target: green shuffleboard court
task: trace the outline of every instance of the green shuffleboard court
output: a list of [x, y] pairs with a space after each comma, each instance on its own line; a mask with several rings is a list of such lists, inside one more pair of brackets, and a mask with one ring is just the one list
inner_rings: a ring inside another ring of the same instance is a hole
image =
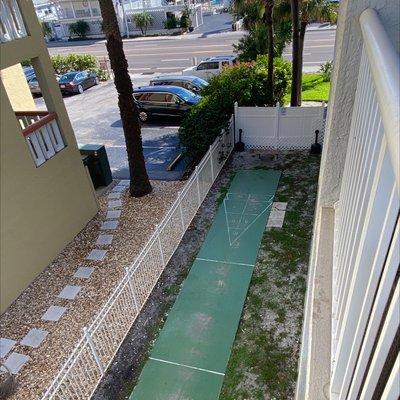
[[186, 279], [148, 360], [143, 369], [137, 385], [131, 395], [129, 400], [218, 400], [231, 350], [238, 326], [261, 240], [264, 231], [280, 176], [280, 172], [272, 170], [241, 170], [235, 175], [228, 192], [220, 206], [203, 245]]

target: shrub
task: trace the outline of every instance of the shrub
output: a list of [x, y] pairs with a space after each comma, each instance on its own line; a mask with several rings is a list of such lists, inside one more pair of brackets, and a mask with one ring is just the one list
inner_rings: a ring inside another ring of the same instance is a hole
[[45, 38], [48, 37], [50, 38], [52, 35], [52, 31], [51, 27], [49, 23], [45, 21], [40, 21], [39, 19], [39, 23], [41, 27], [43, 35]]
[[192, 24], [191, 17], [192, 12], [190, 8], [186, 5], [183, 10], [180, 19], [180, 28], [184, 30], [188, 29], [191, 25]]
[[325, 82], [329, 82], [331, 79], [331, 75], [333, 67], [333, 61], [328, 61], [323, 64], [321, 64], [319, 69], [323, 78], [324, 83]]
[[148, 27], [152, 25], [154, 20], [153, 16], [146, 12], [142, 12], [133, 15], [133, 19], [137, 27], [139, 27], [141, 31], [142, 35], [146, 35]]
[[[225, 68], [219, 75], [211, 78], [210, 83], [202, 92], [203, 98], [197, 105], [193, 107], [183, 120], [179, 132], [180, 141], [189, 157], [196, 161], [200, 159], [207, 150], [209, 146], [215, 139], [226, 125], [232, 113], [235, 101], [242, 106], [265, 106], [267, 79], [267, 56], [259, 56], [255, 62], [239, 63], [234, 66]], [[290, 84], [291, 70], [290, 63], [276, 57], [274, 61], [274, 101], [282, 103]]]
[[104, 69], [98, 68], [94, 69], [95, 70], [90, 69], [95, 72], [96, 72], [97, 76], [98, 77], [100, 81], [106, 81], [110, 79], [110, 75], [108, 71]]
[[62, 55], [58, 54], [51, 57], [52, 64], [57, 74], [63, 74], [69, 71], [74, 70], [96, 70], [98, 66], [96, 57], [92, 55], [88, 54], [74, 54]]
[[85, 39], [90, 29], [89, 24], [85, 21], [83, 20], [79, 20], [69, 25], [69, 30], [71, 35], [75, 35], [82, 39]]
[[173, 14], [171, 14], [164, 22], [164, 27], [167, 29], [173, 29], [177, 28], [177, 23], [176, 16]]

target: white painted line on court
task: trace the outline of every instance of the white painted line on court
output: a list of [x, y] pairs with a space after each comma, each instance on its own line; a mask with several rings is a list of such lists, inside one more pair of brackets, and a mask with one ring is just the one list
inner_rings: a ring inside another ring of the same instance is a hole
[[178, 363], [160, 359], [151, 357], [149, 357], [149, 359], [160, 362], [177, 366], [179, 366], [187, 368], [205, 372], [222, 376], [226, 376], [224, 375], [226, 374], [218, 372], [210, 370], [200, 368], [183, 364]]
[[216, 263], [231, 264], [243, 266], [247, 266], [254, 267], [254, 264], [242, 263], [235, 262], [229, 261], [223, 261], [210, 259], [202, 258], [197, 257], [196, 260], [203, 261], [213, 262]]

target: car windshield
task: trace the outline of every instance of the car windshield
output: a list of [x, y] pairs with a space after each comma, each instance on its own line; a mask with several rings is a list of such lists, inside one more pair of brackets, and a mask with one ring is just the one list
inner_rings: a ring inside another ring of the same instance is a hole
[[64, 83], [72, 81], [78, 73], [76, 72], [72, 72], [70, 73], [65, 74], [60, 78], [59, 82], [61, 83]]
[[208, 85], [209, 83], [206, 81], [200, 78], [197, 78], [193, 80], [193, 83], [198, 86], [202, 88]]
[[186, 101], [191, 101], [196, 100], [199, 96], [188, 90], [183, 88], [176, 88], [176, 94], [180, 97]]

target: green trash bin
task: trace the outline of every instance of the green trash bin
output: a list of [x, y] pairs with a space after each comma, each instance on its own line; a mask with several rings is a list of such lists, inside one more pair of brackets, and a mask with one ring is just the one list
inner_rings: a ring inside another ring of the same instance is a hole
[[104, 145], [91, 144], [87, 144], [79, 147], [80, 152], [82, 156], [83, 163], [88, 166], [89, 171], [94, 187], [97, 188], [103, 186], [108, 186], [112, 181], [112, 176], [107, 154]]

